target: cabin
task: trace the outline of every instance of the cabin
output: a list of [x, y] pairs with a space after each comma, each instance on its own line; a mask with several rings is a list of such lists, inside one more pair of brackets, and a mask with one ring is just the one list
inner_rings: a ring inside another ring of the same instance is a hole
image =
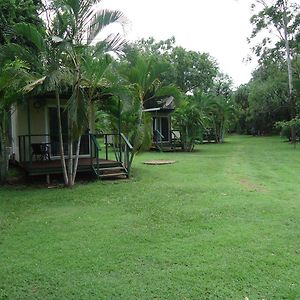
[[[58, 118], [56, 101], [53, 95], [49, 94], [28, 98], [21, 104], [19, 104], [12, 108], [11, 121], [11, 139], [12, 143], [11, 154], [12, 161], [24, 170], [29, 176], [58, 174], [62, 173], [58, 123]], [[127, 139], [122, 133], [119, 128], [118, 132], [110, 133], [96, 134], [95, 129], [95, 106], [92, 102], [89, 115], [89, 127], [81, 138], [80, 153], [77, 173], [88, 172], [94, 174], [97, 178], [124, 177], [129, 177], [132, 158], [132, 147]], [[65, 109], [67, 102], [67, 97], [61, 96], [61, 112], [63, 139], [64, 148], [67, 156], [68, 138], [68, 116]]]
[[150, 113], [152, 118], [153, 142], [152, 149], [163, 151], [175, 151], [182, 148], [180, 136], [180, 132], [173, 130], [172, 125], [172, 119], [171, 114], [175, 111], [175, 106], [174, 97], [171, 96], [166, 98], [155, 98], [145, 101], [144, 106], [144, 112]]

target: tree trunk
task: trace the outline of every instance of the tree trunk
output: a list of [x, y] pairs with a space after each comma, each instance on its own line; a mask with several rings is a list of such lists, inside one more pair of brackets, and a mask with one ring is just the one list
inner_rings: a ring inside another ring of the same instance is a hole
[[73, 147], [72, 138], [68, 145], [68, 157], [69, 155], [68, 162], [68, 185], [69, 187], [73, 186], [72, 177], [73, 179]]
[[64, 152], [63, 137], [62, 131], [61, 116], [61, 109], [60, 96], [58, 91], [56, 89], [55, 93], [57, 102], [57, 113], [58, 119], [59, 137], [60, 153], [61, 159], [61, 163], [63, 172], [63, 176], [65, 185], [69, 184], [68, 183], [68, 181], [67, 170], [66, 165]]
[[80, 154], [80, 150], [81, 136], [80, 136], [77, 143], [76, 155], [74, 165], [73, 174], [72, 181], [72, 185], [76, 184], [75, 183], [76, 176], [78, 167], [79, 156]]
[[[293, 77], [292, 70], [291, 57], [289, 41], [288, 36], [288, 30], [287, 9], [287, 5], [286, 0], [284, 0], [283, 3], [283, 17], [284, 33], [286, 56], [288, 72], [288, 79], [289, 93], [289, 97], [290, 109], [291, 119], [294, 119], [296, 116], [296, 102], [293, 93]], [[296, 130], [295, 125], [291, 125], [291, 142], [295, 144], [296, 142]]]
[[1, 128], [0, 137], [0, 182], [5, 182], [7, 178], [7, 166], [8, 162], [7, 147], [8, 147], [7, 140], [8, 142], [7, 135], [7, 112], [5, 108], [4, 107], [3, 111], [1, 123], [0, 128]]
[[68, 186], [71, 187], [74, 185], [72, 180], [73, 178], [73, 139], [72, 132], [73, 132], [71, 123], [68, 120], [69, 124], [68, 128], [69, 126], [68, 147]]
[[4, 139], [2, 134], [1, 133], [0, 142], [0, 147], [1, 151], [0, 156], [0, 183], [2, 183], [6, 181], [7, 173], [7, 155], [6, 151], [5, 138]]
[[217, 143], [220, 143], [219, 132], [219, 130], [217, 122], [215, 120], [213, 121], [214, 125], [215, 138], [215, 142]]

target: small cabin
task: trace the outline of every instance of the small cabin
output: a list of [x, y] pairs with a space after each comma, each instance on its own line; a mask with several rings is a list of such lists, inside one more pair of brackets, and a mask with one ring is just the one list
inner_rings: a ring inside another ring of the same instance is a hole
[[[62, 173], [59, 135], [58, 120], [58, 111], [55, 98], [51, 94], [27, 98], [25, 102], [17, 105], [12, 108], [11, 121], [11, 139], [12, 143], [11, 156], [13, 162], [18, 165], [29, 175], [43, 175], [58, 174]], [[100, 178], [120, 176], [128, 177], [131, 161], [131, 153], [132, 147], [124, 135], [120, 131], [113, 133], [104, 133], [98, 136], [95, 131], [95, 106], [92, 102], [89, 112], [89, 126], [81, 139], [78, 172], [89, 172]], [[65, 97], [61, 96], [61, 119], [63, 140], [65, 155], [67, 155], [68, 139], [68, 115], [65, 109], [68, 99]]]
[[150, 113], [152, 117], [153, 143], [153, 148], [162, 151], [173, 151], [177, 148], [181, 148], [180, 135], [179, 131], [173, 130], [172, 125], [172, 116], [171, 116], [175, 109], [174, 97], [171, 96], [166, 98], [156, 98], [145, 101], [144, 106], [144, 112]]

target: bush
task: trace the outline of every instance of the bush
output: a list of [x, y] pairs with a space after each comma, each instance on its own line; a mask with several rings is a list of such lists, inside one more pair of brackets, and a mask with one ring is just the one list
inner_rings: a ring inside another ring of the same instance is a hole
[[279, 130], [280, 130], [280, 136], [283, 137], [287, 138], [290, 142], [291, 140], [291, 130], [292, 126], [295, 126], [296, 132], [296, 138], [299, 139], [300, 137], [300, 118], [299, 120], [298, 117], [288, 121], [280, 121], [275, 123], [275, 128]]

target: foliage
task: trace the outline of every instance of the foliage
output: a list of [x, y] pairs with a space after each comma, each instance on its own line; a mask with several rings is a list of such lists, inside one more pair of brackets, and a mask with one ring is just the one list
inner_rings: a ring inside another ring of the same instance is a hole
[[207, 95], [200, 93], [194, 95], [201, 106], [203, 111], [207, 117], [206, 127], [209, 132], [213, 132], [214, 139], [216, 143], [223, 143], [224, 141], [225, 133], [230, 129], [232, 124], [235, 123], [235, 115], [236, 113], [234, 105], [230, 98], [227, 98], [221, 95], [217, 95], [213, 93]]
[[[105, 10], [95, 6], [99, 2], [95, 0], [79, 1], [58, 0], [49, 3], [46, 11], [48, 24], [47, 36], [45, 37], [44, 42], [39, 44], [39, 51], [46, 54], [44, 56], [48, 58], [45, 65], [41, 67], [41, 71], [36, 80], [26, 87], [27, 91], [35, 91], [44, 90], [55, 92], [57, 102], [58, 120], [61, 160], [65, 184], [69, 186], [73, 186], [75, 181], [80, 150], [80, 145], [81, 137], [89, 126], [88, 119], [90, 112], [91, 102], [99, 96], [99, 90], [106, 87], [107, 83], [104, 78], [105, 71], [113, 60], [106, 52], [116, 52], [120, 50], [122, 46], [122, 41], [118, 34], [109, 35], [106, 39], [94, 47], [90, 47], [90, 44], [97, 35], [105, 28], [111, 24], [117, 22], [121, 23], [126, 19], [121, 12]], [[67, 84], [67, 94], [70, 94], [67, 104], [68, 120], [68, 166], [65, 162], [61, 120], [60, 115], [60, 94], [62, 90]], [[26, 38], [37, 42], [36, 38], [32, 38], [33, 34], [27, 34]], [[36, 34], [37, 31], [32, 30], [31, 33]], [[73, 156], [75, 153], [75, 160], [73, 164]], [[74, 142], [76, 142], [76, 147], [73, 149]], [[23, 30], [23, 34], [29, 31]]]
[[185, 93], [192, 93], [198, 90], [205, 92], [212, 88], [214, 79], [217, 75], [217, 69], [216, 62], [206, 53], [201, 53], [193, 51], [188, 51], [181, 47], [175, 47], [170, 56], [170, 63], [174, 66], [174, 70], [173, 77], [170, 76], [170, 80], [174, 81], [175, 84]]
[[42, 26], [42, 21], [39, 17], [38, 11], [42, 9], [42, 1], [38, 0], [7, 0], [3, 1], [0, 1], [0, 46], [11, 42], [24, 45], [24, 41], [18, 35], [14, 35], [14, 26], [19, 23], [27, 23], [34, 24], [38, 26]]
[[269, 134], [273, 132], [274, 128], [274, 124], [278, 121], [289, 119], [289, 108], [287, 74], [284, 62], [280, 61], [274, 61], [269, 59], [264, 61], [253, 73], [251, 81], [248, 84], [240, 86], [234, 94], [235, 102], [239, 112], [238, 132], [250, 134]]
[[1, 182], [6, 180], [7, 170], [6, 166], [9, 165], [7, 161], [9, 153], [7, 153], [7, 149], [10, 145], [11, 142], [9, 138], [9, 122], [11, 115], [11, 113], [14, 107], [12, 105], [23, 100], [20, 90], [31, 76], [28, 73], [28, 68], [25, 63], [19, 60], [16, 60], [12, 62], [7, 62], [2, 68], [0, 74], [0, 182]]
[[[27, 32], [19, 32], [20, 24], [28, 23], [33, 23], [42, 27], [42, 22], [38, 15], [38, 11], [41, 7], [41, 1], [23, 0], [19, 1], [11, 0], [0, 2], [0, 124], [0, 145], [1, 150], [0, 157], [0, 182], [6, 179], [6, 168], [8, 156], [6, 149], [10, 146], [9, 133], [9, 123], [13, 104], [20, 100], [20, 93], [21, 85], [24, 85], [29, 78], [29, 72], [31, 65], [27, 62], [32, 60], [30, 59], [35, 47], [31, 41], [27, 42], [22, 36]], [[28, 30], [30, 25], [27, 26]]]
[[237, 120], [236, 127], [235, 129], [237, 133], [242, 134], [250, 134], [251, 132], [252, 125], [250, 121], [248, 116], [249, 112], [249, 84], [242, 84], [244, 85], [240, 85], [234, 93], [233, 98], [237, 112]]
[[[176, 87], [168, 84], [162, 79], [163, 75], [167, 73], [170, 65], [161, 60], [157, 60], [154, 56], [141, 55], [135, 52], [134, 54], [130, 52], [130, 60], [123, 60], [117, 67], [119, 73], [121, 77], [122, 84], [127, 87], [127, 93], [129, 97], [127, 95], [127, 101], [130, 101], [129, 109], [126, 110], [126, 105], [123, 105], [125, 109], [121, 119], [126, 122], [126, 125], [121, 127], [128, 135], [134, 147], [134, 152], [137, 152], [141, 149], [145, 149], [149, 148], [152, 142], [152, 125], [150, 117], [143, 112], [144, 108], [144, 105], [151, 101], [159, 101], [159, 100], [169, 96], [174, 96], [176, 100], [180, 98], [180, 93]], [[126, 102], [126, 97], [123, 98]]]
[[297, 117], [289, 121], [280, 121], [275, 123], [275, 128], [279, 130], [280, 130], [280, 136], [283, 137], [287, 138], [290, 142], [291, 140], [291, 128], [294, 127], [296, 128], [296, 136], [299, 140], [300, 136], [300, 119]]
[[131, 53], [138, 52], [144, 55], [152, 56], [158, 60], [163, 60], [164, 62], [169, 64], [169, 68], [167, 72], [161, 75], [163, 80], [170, 84], [174, 84], [184, 93], [192, 93], [197, 90], [208, 91], [213, 85], [214, 80], [218, 73], [218, 67], [216, 62], [209, 54], [193, 51], [189, 51], [186, 49], [175, 45], [175, 38], [173, 37], [167, 40], [156, 42], [152, 37], [147, 40], [143, 39], [128, 46], [125, 50], [129, 58]]
[[[251, 5], [254, 13], [250, 20], [253, 27], [252, 33], [249, 41], [260, 39], [259, 43], [255, 45], [252, 49], [257, 56], [262, 60], [272, 57], [275, 58], [282, 57], [286, 54], [285, 35], [284, 28], [285, 16], [287, 20], [287, 31], [291, 49], [294, 49], [297, 43], [297, 35], [300, 29], [299, 6], [296, 2], [289, 0], [257, 0]], [[291, 50], [291, 54], [295, 53]]]
[[[288, 100], [291, 119], [295, 118], [297, 111], [297, 106], [295, 98], [293, 83], [293, 77], [292, 60], [296, 58], [297, 42], [297, 37], [300, 27], [300, 21], [299, 4], [288, 0], [276, 0], [270, 1], [260, 0], [256, 0], [256, 4], [260, 4], [260, 10], [252, 16], [251, 21], [253, 25], [253, 29], [251, 37], [253, 39], [260, 34], [265, 34], [261, 42], [252, 49], [259, 58], [261, 62], [269, 58], [278, 60], [284, 59], [286, 63], [288, 90]], [[295, 143], [296, 139], [295, 128], [292, 126], [291, 130], [292, 142]], [[270, 38], [270, 34], [274, 34], [275, 32], [276, 40]], [[252, 4], [253, 10], [256, 5]], [[268, 30], [267, 35], [265, 32]]]
[[174, 114], [174, 122], [175, 128], [180, 130], [181, 136], [181, 141], [183, 146], [183, 150], [189, 152], [193, 151], [196, 141], [202, 141], [203, 137], [203, 133], [205, 129], [206, 117], [202, 108], [197, 101], [195, 97], [190, 96], [182, 100], [179, 106], [176, 110]]
[[[140, 55], [150, 58], [157, 65], [164, 65], [164, 71], [157, 72], [157, 79], [164, 84], [171, 84], [177, 87], [184, 97], [177, 97], [177, 108], [175, 114], [175, 125], [181, 132], [181, 136], [183, 140], [183, 147], [186, 151], [190, 151], [194, 148], [195, 140], [202, 140], [202, 134], [205, 129], [203, 124], [204, 119], [210, 119], [213, 127], [214, 135], [220, 131], [216, 124], [224, 124], [224, 122], [216, 122], [217, 116], [212, 118], [214, 113], [219, 113], [220, 117], [221, 104], [215, 104], [215, 109], [208, 111], [203, 110], [192, 95], [202, 95], [206, 98], [209, 94], [211, 99], [214, 97], [223, 97], [225, 102], [231, 98], [232, 90], [232, 81], [227, 75], [220, 72], [214, 59], [207, 54], [193, 51], [189, 51], [181, 47], [175, 46], [175, 37], [164, 41], [155, 42], [152, 37], [147, 40], [143, 39], [129, 45], [125, 48], [126, 58], [130, 63], [128, 69], [132, 66], [136, 57]], [[215, 137], [216, 141], [220, 142], [223, 137], [221, 133], [222, 138]], [[190, 94], [192, 97], [185, 97]], [[217, 112], [216, 107], [220, 110]], [[226, 129], [219, 129], [224, 131]]]

